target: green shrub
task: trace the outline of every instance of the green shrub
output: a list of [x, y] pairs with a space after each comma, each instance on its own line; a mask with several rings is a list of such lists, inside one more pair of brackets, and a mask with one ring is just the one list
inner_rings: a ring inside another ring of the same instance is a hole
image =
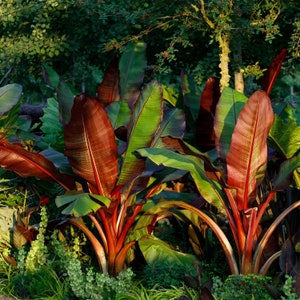
[[145, 287], [150, 289], [155, 286], [158, 288], [165, 288], [165, 289], [173, 287], [181, 287], [184, 281], [185, 275], [189, 275], [196, 276], [196, 271], [194, 265], [189, 265], [191, 266], [180, 264], [176, 264], [168, 262], [155, 261], [150, 263], [145, 266], [141, 275], [142, 277], [142, 282]]
[[282, 293], [283, 291], [284, 296], [281, 296], [280, 300], [295, 300], [299, 299], [299, 297], [295, 292], [295, 290], [293, 286], [294, 282], [293, 278], [291, 276], [287, 275], [286, 274], [284, 284], [282, 288]]
[[110, 275], [101, 273], [99, 271], [95, 271], [92, 267], [87, 268], [83, 268], [79, 259], [74, 256], [69, 262], [67, 269], [69, 279], [72, 290], [75, 296], [79, 299], [86, 300], [84, 299], [95, 300], [115, 300], [118, 295], [124, 293], [129, 290], [133, 283], [133, 273], [131, 269], [128, 269], [124, 271], [119, 273], [118, 277], [111, 277]]
[[214, 283], [212, 291], [216, 299], [225, 300], [271, 300], [273, 299], [270, 295], [267, 288], [271, 281], [271, 277], [265, 277], [249, 274], [251, 275], [231, 275], [227, 277], [223, 284], [219, 278], [214, 278]]

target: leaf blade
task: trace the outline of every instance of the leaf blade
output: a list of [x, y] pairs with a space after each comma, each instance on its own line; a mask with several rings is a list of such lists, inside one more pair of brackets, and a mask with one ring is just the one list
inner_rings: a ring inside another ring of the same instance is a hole
[[229, 151], [226, 159], [227, 167], [227, 181], [228, 185], [236, 189], [236, 200], [239, 210], [244, 210], [248, 208], [249, 202], [249, 198], [256, 190], [256, 175], [258, 171], [267, 162], [267, 139], [269, 131], [274, 119], [274, 115], [270, 100], [266, 93], [262, 91], [256, 91], [249, 99], [241, 111], [234, 130]]
[[230, 88], [225, 87], [222, 93], [219, 101], [216, 108], [214, 126], [215, 137], [216, 147], [218, 151], [220, 157], [224, 162], [230, 147], [231, 138], [240, 112], [247, 100], [247, 97], [240, 93]]
[[69, 190], [75, 189], [75, 183], [74, 179], [70, 176], [65, 175], [60, 173], [56, 168], [53, 163], [48, 160], [40, 154], [30, 152], [24, 149], [18, 144], [12, 144], [4, 140], [0, 140], [0, 166], [6, 169], [13, 171], [19, 175], [23, 177], [27, 177], [34, 176], [44, 180], [51, 180], [56, 182], [61, 185], [64, 189]]
[[70, 121], [65, 127], [64, 131], [65, 135], [65, 154], [69, 159], [75, 174], [84, 179], [89, 183], [92, 193], [99, 194], [105, 196], [109, 196], [115, 185], [116, 179], [118, 172], [118, 159], [117, 146], [115, 140], [114, 131], [106, 114], [100, 103], [95, 99], [85, 94], [81, 94], [75, 98]]
[[128, 130], [128, 144], [118, 181], [118, 185], [125, 185], [129, 183], [144, 170], [144, 161], [136, 157], [134, 151], [140, 148], [149, 147], [159, 127], [162, 117], [163, 106], [162, 91], [160, 84], [156, 81], [153, 81], [144, 89], [135, 106], [130, 124]]

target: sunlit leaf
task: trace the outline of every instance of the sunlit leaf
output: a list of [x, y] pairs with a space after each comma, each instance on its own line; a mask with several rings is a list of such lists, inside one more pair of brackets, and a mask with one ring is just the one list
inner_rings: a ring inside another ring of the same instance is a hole
[[62, 212], [62, 213], [67, 215], [71, 215], [75, 217], [81, 217], [87, 215], [87, 214], [96, 212], [100, 207], [109, 205], [111, 201], [109, 198], [103, 196], [90, 194], [86, 193], [67, 193], [67, 194], [56, 197], [56, 203], [57, 207], [61, 207], [67, 205]]
[[163, 149], [151, 148], [150, 148], [136, 150], [141, 156], [146, 157], [158, 165], [164, 165], [162, 166], [188, 171], [191, 175], [200, 193], [203, 197], [208, 202], [216, 207], [221, 210], [223, 209], [220, 199], [223, 197], [221, 189], [217, 182], [213, 182], [207, 178], [204, 168], [204, 164], [202, 160], [194, 156], [188, 155], [182, 155], [169, 150]]
[[291, 158], [300, 148], [300, 126], [297, 126], [295, 119], [289, 118], [283, 120], [279, 117], [275, 115], [274, 122], [270, 130], [269, 134], [269, 138], [271, 146], [275, 149], [285, 158]]
[[231, 140], [234, 128], [237, 122], [238, 117], [241, 110], [247, 101], [247, 97], [240, 93], [230, 88], [225, 87], [222, 93], [219, 101], [216, 108], [214, 126], [215, 137], [216, 145], [219, 155], [222, 160], [225, 160], [230, 147]]
[[226, 159], [227, 165], [227, 182], [229, 186], [236, 189], [236, 201], [239, 210], [246, 210], [255, 196], [256, 190], [257, 189], [256, 178], [258, 170], [263, 167], [267, 160], [267, 139], [269, 131], [274, 119], [274, 115], [270, 100], [266, 93], [262, 91], [256, 91], [248, 100], [238, 116], [237, 123], [233, 132], [230, 148]]
[[194, 255], [188, 254], [173, 250], [167, 243], [153, 236], [148, 236], [139, 240], [139, 246], [147, 263], [158, 262], [174, 264], [185, 265], [191, 265], [199, 261]]
[[128, 128], [128, 145], [118, 180], [118, 185], [124, 185], [130, 183], [135, 178], [143, 172], [144, 168], [144, 161], [136, 157], [135, 150], [145, 147], [149, 147], [151, 144], [159, 127], [162, 118], [163, 104], [161, 87], [157, 81], [153, 81], [145, 87], [134, 108], [132, 118]]

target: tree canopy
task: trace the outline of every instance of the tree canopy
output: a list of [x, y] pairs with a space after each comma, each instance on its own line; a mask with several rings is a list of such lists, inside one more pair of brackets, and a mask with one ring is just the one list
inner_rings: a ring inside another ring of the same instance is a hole
[[300, 13], [296, 0], [281, 1], [275, 0], [228, 0], [224, 1], [214, 0], [177, 0], [167, 3], [157, 0], [142, 3], [136, 0], [93, 1], [57, 0], [42, 1], [34, 0], [8, 0], [0, 2], [0, 40], [0, 65], [2, 84], [13, 81], [29, 86], [39, 86], [42, 80], [40, 63], [46, 61], [80, 90], [91, 89], [101, 80], [103, 70], [115, 52], [121, 52], [128, 42], [143, 39], [147, 44], [148, 68], [156, 74], [179, 74], [181, 68], [189, 69], [198, 84], [202, 84], [208, 76], [214, 75], [222, 78], [225, 87], [236, 74], [259, 76], [261, 71], [281, 48], [288, 48], [289, 63], [296, 66], [299, 61], [300, 23]]

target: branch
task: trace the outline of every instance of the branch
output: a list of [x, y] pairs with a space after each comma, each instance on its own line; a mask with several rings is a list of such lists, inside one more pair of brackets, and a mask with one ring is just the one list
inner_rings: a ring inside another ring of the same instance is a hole
[[208, 25], [211, 29], [215, 29], [216, 26], [215, 25], [208, 17], [206, 13], [205, 8], [204, 0], [201, 0], [199, 1], [201, 6], [200, 10], [204, 20]]

